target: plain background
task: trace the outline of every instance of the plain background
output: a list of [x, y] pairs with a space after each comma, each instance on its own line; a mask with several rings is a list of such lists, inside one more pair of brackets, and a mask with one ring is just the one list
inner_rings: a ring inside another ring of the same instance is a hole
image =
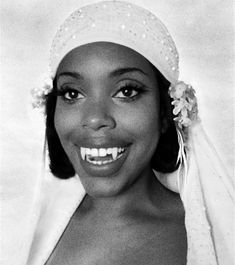
[[[9, 188], [13, 181], [32, 177], [40, 171], [44, 133], [44, 125], [43, 114], [38, 111], [33, 112], [30, 103], [30, 89], [36, 85], [41, 74], [46, 71], [51, 41], [58, 27], [68, 15], [82, 4], [95, 1], [59, 0], [2, 0], [0, 6], [1, 15], [0, 19], [1, 29], [0, 47], [1, 51], [1, 78], [0, 83], [1, 87], [0, 94], [1, 104], [0, 108], [1, 140], [0, 144], [1, 156], [1, 174], [4, 186]], [[166, 25], [174, 39], [180, 55], [180, 78], [189, 83], [196, 89], [199, 102], [200, 114], [205, 128], [229, 172], [233, 174], [234, 126], [234, 43], [234, 35], [233, 0], [143, 0], [130, 1], [140, 3], [153, 10]]]
[[[23, 245], [27, 250], [27, 242], [26, 238], [30, 238], [30, 231], [28, 223], [35, 211], [35, 206], [40, 179], [44, 133], [44, 120], [43, 113], [37, 110], [32, 112], [30, 91], [38, 82], [41, 76], [47, 69], [49, 51], [52, 39], [58, 27], [70, 13], [81, 4], [95, 2], [93, 0], [0, 0], [0, 52], [1, 56], [0, 79], [0, 174], [2, 189], [0, 207], [0, 229], [2, 233], [0, 245], [4, 246], [3, 251], [9, 264], [16, 265], [20, 256], [23, 260], [27, 255], [27, 251], [21, 251]], [[234, 86], [235, 82], [234, 73], [234, 7], [233, 0], [129, 0], [132, 2], [139, 3], [153, 10], [166, 25], [174, 39], [180, 55], [180, 79], [192, 84], [197, 92], [199, 103], [200, 116], [205, 128], [219, 155], [225, 163], [229, 173], [233, 175], [234, 139]]]

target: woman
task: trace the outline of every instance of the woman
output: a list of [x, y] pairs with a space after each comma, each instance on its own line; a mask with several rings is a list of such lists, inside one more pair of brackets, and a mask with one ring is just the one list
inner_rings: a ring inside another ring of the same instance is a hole
[[[162, 188], [156, 180], [150, 162], [159, 140], [161, 132], [166, 131], [163, 124], [165, 118], [161, 120], [159, 108], [160, 104], [158, 86], [159, 80], [153, 68], [147, 60], [135, 52], [123, 46], [106, 42], [99, 42], [85, 45], [74, 49], [63, 59], [57, 71], [56, 90], [57, 97], [54, 118], [55, 129], [58, 134], [60, 141], [76, 172], [79, 176], [87, 195], [72, 219], [54, 254], [55, 258], [54, 264], [58, 264], [58, 260], [62, 260], [62, 264], [71, 264], [77, 260], [83, 260], [85, 265], [88, 259], [92, 265], [97, 261], [101, 264], [133, 264], [137, 262], [150, 264], [158, 259], [163, 264], [176, 263], [180, 264], [185, 263], [186, 241], [182, 208], [179, 202], [179, 197]], [[59, 149], [54, 136], [50, 138], [50, 122], [48, 119], [48, 143], [51, 148], [50, 153], [52, 162], [51, 167], [53, 172], [60, 177], [69, 177], [70, 173], [64, 174], [65, 166], [58, 168], [59, 160], [64, 156], [54, 154]], [[76, 234], [72, 241], [79, 242], [77, 249], [66, 258], [64, 254], [62, 259], [60, 249], [68, 249], [69, 240]], [[89, 231], [87, 235], [90, 240], [79, 240], [83, 235], [84, 231]], [[166, 255], [170, 248], [172, 255]], [[177, 136], [175, 132], [175, 140], [177, 143]], [[172, 238], [177, 243], [172, 244]], [[125, 252], [120, 255], [122, 248]], [[176, 164], [177, 155], [173, 163]], [[92, 260], [93, 253], [96, 253]]]
[[[229, 212], [221, 207], [219, 217], [214, 198], [221, 196], [221, 205], [230, 205], [231, 195], [227, 183], [219, 177], [224, 173], [206, 139], [197, 116], [197, 105], [193, 90], [190, 86], [178, 81], [178, 55], [174, 44], [167, 30], [157, 18], [146, 10], [128, 3], [112, 1], [86, 6], [72, 14], [61, 27], [56, 36], [52, 46], [50, 67], [52, 84], [48, 84], [36, 94], [37, 106], [46, 104], [46, 132], [51, 170], [55, 177], [49, 182], [45, 181], [39, 217], [27, 264], [183, 264], [225, 264], [231, 261], [231, 247], [228, 243], [231, 238], [228, 227], [230, 220], [225, 217]], [[217, 189], [210, 188], [212, 179]], [[179, 195], [171, 191], [179, 191]]]

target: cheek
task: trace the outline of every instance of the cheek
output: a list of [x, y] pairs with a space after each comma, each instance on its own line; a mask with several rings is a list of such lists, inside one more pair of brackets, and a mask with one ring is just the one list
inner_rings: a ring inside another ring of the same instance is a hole
[[125, 112], [125, 115], [123, 112], [122, 119], [123, 127], [125, 127], [129, 132], [131, 134], [137, 139], [146, 141], [147, 140], [151, 140], [151, 137], [157, 137], [158, 134], [160, 134], [161, 128], [159, 109], [158, 105], [153, 101], [151, 101], [147, 103], [149, 104], [142, 104], [141, 107], [135, 108], [131, 110]]
[[[135, 149], [138, 153], [148, 151], [155, 150], [157, 144], [161, 129], [159, 114], [159, 106], [157, 101], [153, 99], [155, 97], [151, 97], [147, 100], [133, 105], [127, 105], [123, 107], [118, 106], [108, 110], [115, 120], [116, 124], [116, 128], [112, 129], [113, 137], [129, 138], [127, 139], [135, 143]], [[77, 108], [66, 110], [59, 105], [56, 106], [54, 121], [56, 130], [62, 145], [64, 149], [70, 158], [72, 157], [74, 141], [77, 141], [84, 136], [84, 132], [81, 127], [83, 112], [81, 108], [78, 112]]]
[[148, 104], [144, 104], [137, 108], [130, 109], [129, 112], [127, 111], [120, 117], [122, 122], [122, 128], [127, 134], [133, 142], [132, 149], [133, 150], [132, 155], [134, 160], [140, 161], [140, 158], [143, 163], [148, 163], [153, 155], [155, 151], [160, 137], [161, 131], [161, 125], [159, 111], [159, 107], [156, 101], [148, 101]]
[[58, 135], [62, 145], [67, 153], [69, 153], [67, 151], [69, 150], [73, 133], [76, 127], [77, 129], [80, 122], [80, 120], [79, 113], [72, 111], [65, 111], [64, 109], [57, 106], [55, 112], [54, 122], [56, 131]]

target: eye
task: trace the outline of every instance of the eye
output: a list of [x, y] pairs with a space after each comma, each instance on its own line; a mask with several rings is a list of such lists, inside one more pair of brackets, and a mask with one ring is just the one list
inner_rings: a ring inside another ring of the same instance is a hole
[[136, 85], [126, 85], [120, 89], [115, 95], [116, 98], [125, 99], [133, 99], [143, 92], [144, 90], [144, 88]]
[[84, 97], [78, 90], [66, 87], [65, 88], [61, 88], [58, 92], [58, 95], [62, 97], [63, 100], [70, 102], [72, 102], [79, 99], [83, 99]]

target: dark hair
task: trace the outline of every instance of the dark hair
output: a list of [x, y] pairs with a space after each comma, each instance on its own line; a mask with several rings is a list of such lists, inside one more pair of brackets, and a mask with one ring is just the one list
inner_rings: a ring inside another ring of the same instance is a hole
[[[153, 66], [156, 73], [157, 79], [159, 84], [160, 100], [160, 104], [161, 116], [166, 120], [167, 124], [167, 128], [165, 132], [161, 134], [156, 150], [153, 157], [151, 161], [151, 165], [154, 170], [165, 173], [170, 173], [174, 171], [178, 168], [177, 159], [179, 146], [178, 145], [178, 141], [177, 134], [173, 118], [172, 110], [171, 99], [168, 94], [168, 91], [170, 84], [160, 72]], [[46, 102], [45, 112], [46, 116], [46, 139], [47, 139], [51, 172], [57, 177], [62, 179], [66, 179], [71, 177], [75, 175], [75, 171], [72, 164], [69, 159], [62, 146], [54, 125], [54, 117], [57, 97], [55, 96], [57, 88], [56, 85], [56, 77], [53, 81], [53, 89], [51, 93], [47, 95]]]

